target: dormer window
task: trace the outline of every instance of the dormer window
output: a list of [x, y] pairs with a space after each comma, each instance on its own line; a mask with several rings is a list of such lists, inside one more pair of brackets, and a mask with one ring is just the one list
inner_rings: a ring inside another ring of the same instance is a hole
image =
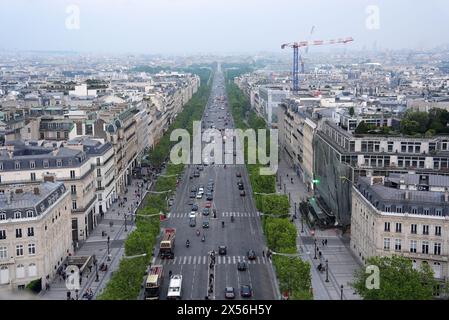
[[30, 161], [30, 169], [34, 169], [35, 167], [35, 161]]
[[49, 161], [48, 160], [44, 160], [43, 163], [43, 167], [45, 168], [49, 168]]
[[0, 222], [2, 220], [6, 220], [6, 213], [2, 212], [0, 214]]
[[33, 211], [32, 210], [28, 210], [27, 212], [27, 216], [28, 218], [32, 218], [33, 216]]
[[20, 162], [15, 162], [15, 168], [16, 170], [20, 169]]
[[59, 159], [57, 161], [57, 167], [62, 167], [62, 161], [63, 160]]
[[17, 211], [19, 212], [15, 212], [14, 214], [14, 218], [17, 219], [21, 219], [21, 212]]

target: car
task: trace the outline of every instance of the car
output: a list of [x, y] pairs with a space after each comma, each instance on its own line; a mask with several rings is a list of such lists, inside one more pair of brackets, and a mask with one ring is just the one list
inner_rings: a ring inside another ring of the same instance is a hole
[[250, 249], [247, 253], [247, 258], [250, 260], [255, 260], [256, 258], [256, 254], [254, 250]]
[[196, 194], [197, 190], [197, 187], [196, 186], [192, 186], [190, 190], [191, 192], [195, 192]]
[[190, 194], [190, 198], [195, 198], [196, 197], [196, 193], [195, 192], [191, 192]]
[[202, 228], [209, 228], [209, 221], [208, 220], [204, 220], [202, 223]]
[[196, 227], [196, 219], [195, 218], [191, 218], [189, 221], [189, 226], [192, 227]]
[[201, 187], [198, 189], [198, 193], [204, 193], [204, 189], [205, 188]]
[[194, 204], [193, 204], [191, 209], [192, 213], [194, 211], [198, 211], [198, 205]]
[[211, 208], [212, 204], [211, 202], [207, 202], [205, 205], [205, 208]]
[[208, 186], [207, 189], [207, 194], [205, 195], [209, 195], [208, 194], [213, 192], [214, 191], [214, 187], [212, 186]]
[[237, 263], [237, 269], [240, 271], [246, 271], [247, 269], [247, 263], [245, 261], [241, 261]]
[[226, 255], [227, 253], [227, 247], [223, 245], [224, 246], [219, 246], [218, 251], [219, 255]]
[[198, 193], [196, 196], [196, 199], [202, 199], [203, 195], [202, 193]]
[[196, 212], [195, 211], [191, 211], [189, 215], [189, 218], [196, 218]]
[[240, 293], [241, 297], [251, 297], [252, 295], [252, 290], [250, 286], [248, 285], [242, 285], [240, 288]]
[[244, 186], [242, 182], [241, 184], [238, 185], [238, 189], [240, 190], [244, 190]]
[[208, 216], [210, 213], [210, 209], [209, 208], [205, 208], [202, 210], [202, 214], [206, 216]]
[[225, 290], [225, 298], [228, 299], [234, 299], [235, 297], [235, 291], [233, 287], [226, 287]]
[[240, 196], [242, 197], [246, 196], [246, 194], [245, 190], [241, 190], [243, 191], [240, 191]]
[[241, 173], [240, 172], [236, 172], [236, 177], [240, 177], [239, 178], [241, 177]]
[[195, 171], [194, 173], [194, 177], [200, 177], [200, 172], [199, 171]]
[[199, 168], [199, 171], [203, 171], [204, 169], [203, 165], [202, 167], [201, 165]]
[[189, 205], [193, 205], [194, 204], [194, 200], [192, 199], [190, 199], [187, 204]]
[[213, 199], [213, 195], [210, 193], [208, 193], [206, 197], [207, 202], [208, 201], [212, 201]]

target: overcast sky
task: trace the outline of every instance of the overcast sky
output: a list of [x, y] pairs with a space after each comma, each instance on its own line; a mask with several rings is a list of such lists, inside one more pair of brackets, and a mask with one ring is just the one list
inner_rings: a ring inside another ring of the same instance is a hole
[[[449, 43], [449, 1], [444, 0], [250, 0], [0, 0], [0, 49], [37, 50], [65, 50], [119, 53], [147, 53], [250, 52], [265, 51], [280, 52], [281, 43], [298, 40], [327, 39], [350, 36], [355, 38], [352, 48], [360, 48], [422, 49]], [[77, 24], [76, 9], [79, 8], [79, 29]], [[313, 25], [314, 33], [310, 34]], [[69, 5], [76, 5], [75, 9]]]

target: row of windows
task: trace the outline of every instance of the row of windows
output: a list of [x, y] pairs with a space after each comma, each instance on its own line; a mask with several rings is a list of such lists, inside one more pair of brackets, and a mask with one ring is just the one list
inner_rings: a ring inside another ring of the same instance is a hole
[[[2, 276], [0, 278], [0, 284], [5, 284], [9, 282], [9, 269], [7, 266], [3, 266], [0, 268], [0, 272]], [[26, 276], [25, 273], [25, 266], [22, 264], [20, 264], [16, 266], [16, 278], [23, 278]], [[37, 276], [37, 268], [36, 264], [32, 263], [31, 262], [28, 266], [28, 277], [33, 277]], [[5, 271], [6, 272], [6, 276], [4, 276]]]
[[[429, 254], [429, 252], [430, 242], [425, 240], [424, 241], [420, 241], [421, 245], [421, 248], [420, 253], [425, 254]], [[412, 253], [417, 253], [418, 251], [418, 241], [416, 240], [410, 240], [409, 243], [409, 251]], [[433, 243], [433, 254], [436, 255], [441, 255], [442, 249], [442, 244], [437, 242]], [[402, 239], [394, 239], [394, 250], [397, 251], [402, 251]], [[391, 248], [392, 242], [390, 238], [384, 238], [384, 250], [387, 251], [391, 250]]]
[[393, 210], [391, 206], [385, 206], [384, 209], [385, 212], [407, 213], [416, 214], [422, 214], [428, 216], [430, 215], [435, 216], [443, 216], [443, 209], [441, 208], [433, 208], [435, 209], [427, 208], [423, 208], [413, 207], [408, 209], [401, 206], [395, 206], [395, 210]]
[[[0, 260], [3, 259], [7, 259], [9, 258], [8, 254], [8, 250], [6, 246], [2, 246], [1, 248], [0, 246]], [[16, 246], [16, 256], [19, 257], [24, 256], [24, 245], [20, 244], [19, 244], [17, 245]], [[27, 245], [28, 249], [28, 255], [35, 255], [36, 253], [36, 244], [32, 243], [31, 243]]]
[[[33, 237], [35, 236], [34, 227], [28, 227], [27, 230], [27, 236], [29, 237]], [[16, 237], [17, 238], [22, 238], [23, 236], [21, 227], [17, 229], [15, 229]], [[6, 230], [0, 230], [0, 240], [8, 239], [7, 238]]]
[[[428, 225], [422, 225], [421, 227], [421, 231], [423, 235], [429, 235], [430, 230], [430, 226]], [[434, 226], [434, 235], [439, 236], [443, 235], [442, 234], [442, 227], [440, 226]], [[413, 234], [417, 234], [418, 232], [418, 225], [416, 224], [411, 224], [410, 227], [410, 233]], [[395, 230], [398, 234], [402, 232], [402, 223], [395, 223]], [[389, 222], [385, 222], [384, 225], [384, 231], [386, 232], [390, 232], [391, 230], [391, 223]]]
[[[16, 211], [14, 214], [14, 219], [29, 218], [35, 217], [34, 216], [34, 211], [32, 210], [28, 210], [24, 213], [23, 213], [20, 211]], [[2, 220], [6, 220], [6, 213], [4, 212], [0, 212], [0, 221]]]

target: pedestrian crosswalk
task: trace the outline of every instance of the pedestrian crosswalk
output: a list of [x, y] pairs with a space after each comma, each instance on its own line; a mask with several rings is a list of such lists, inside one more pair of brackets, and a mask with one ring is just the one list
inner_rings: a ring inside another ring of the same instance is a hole
[[[204, 255], [205, 256], [175, 256], [174, 259], [159, 259], [155, 263], [167, 265], [188, 265], [193, 264], [200, 265], [204, 265], [208, 263], [208, 256]], [[216, 258], [216, 264], [218, 265], [233, 264], [237, 264], [238, 262], [245, 261], [248, 265], [255, 264], [264, 264], [271, 263], [271, 260], [265, 257], [257, 257], [253, 260], [246, 259], [248, 258], [244, 256], [221, 256], [217, 255]]]
[[[258, 217], [260, 216], [259, 212], [223, 212], [219, 213], [217, 212], [219, 217], [229, 217], [234, 216], [234, 218], [254, 217]], [[190, 214], [190, 212], [172, 212], [167, 215], [168, 218], [188, 218]], [[198, 212], [197, 215], [201, 215], [201, 212]]]

